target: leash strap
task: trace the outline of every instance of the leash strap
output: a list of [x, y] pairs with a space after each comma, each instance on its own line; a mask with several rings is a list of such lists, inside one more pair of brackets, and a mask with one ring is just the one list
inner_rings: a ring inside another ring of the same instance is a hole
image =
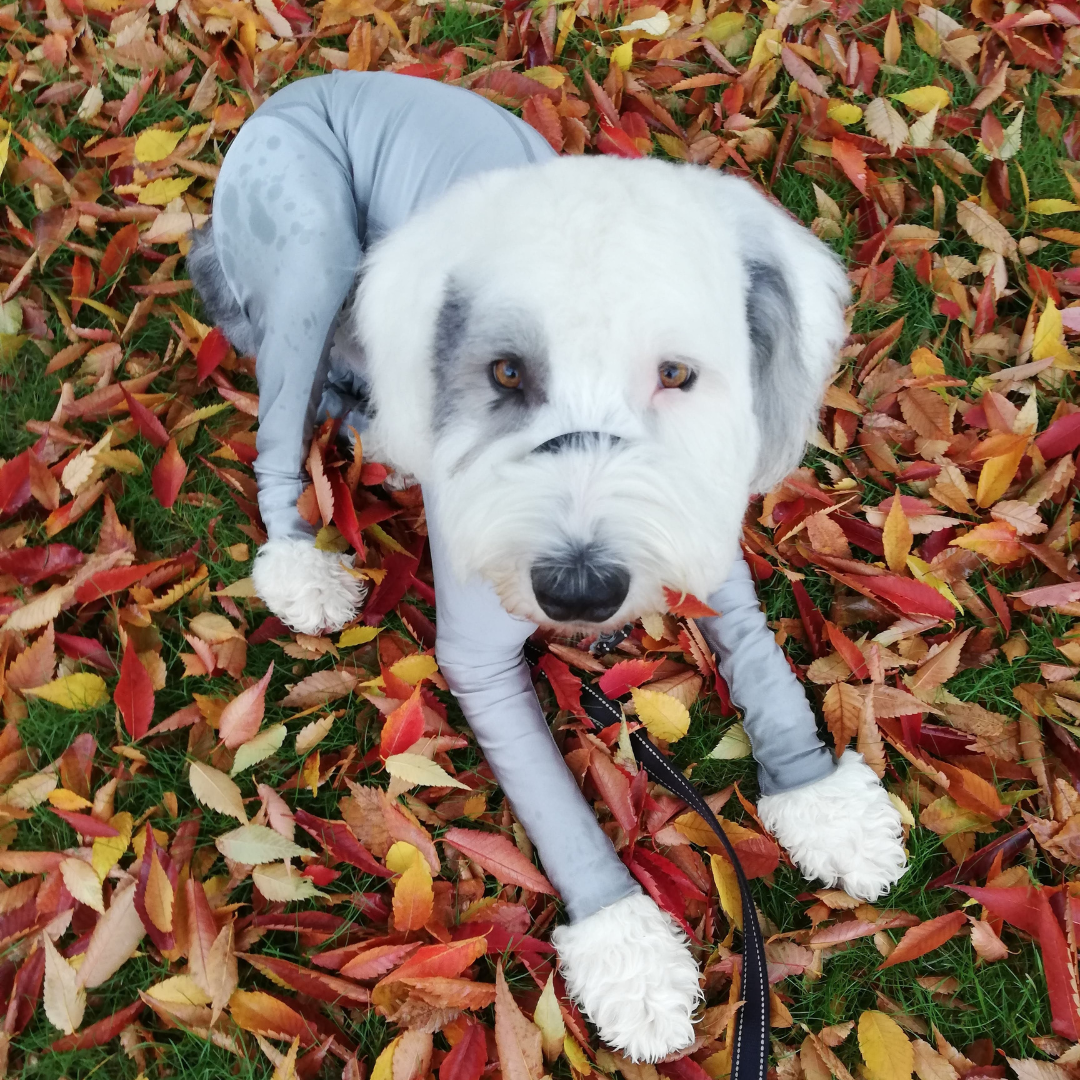
[[[741, 897], [743, 950], [741, 997], [744, 1002], [737, 1013], [732, 1058], [731, 1080], [765, 1080], [768, 1069], [770, 1010], [769, 989], [763, 937], [749, 885], [737, 854], [711, 809], [691, 782], [660, 753], [641, 730], [634, 730], [629, 735], [636, 760], [653, 780], [681, 799], [705, 821], [719, 839], [735, 870]], [[623, 720], [622, 708], [593, 685], [582, 682], [582, 705], [596, 732]], [[531, 641], [526, 646], [526, 659], [534, 665], [540, 654]]]

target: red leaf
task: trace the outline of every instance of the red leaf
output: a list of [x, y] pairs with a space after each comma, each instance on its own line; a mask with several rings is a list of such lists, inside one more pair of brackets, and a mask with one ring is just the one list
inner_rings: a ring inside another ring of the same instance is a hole
[[358, 555], [358, 564], [363, 562], [366, 550], [361, 534], [354, 503], [350, 492], [338, 468], [327, 469], [326, 475], [330, 483], [333, 502], [333, 522]]
[[64, 1053], [76, 1050], [84, 1050], [103, 1045], [116, 1037], [137, 1018], [146, 1006], [143, 1001], [139, 1000], [84, 1029], [81, 1031], [57, 1040], [48, 1049], [54, 1053]]
[[857, 645], [848, 638], [839, 627], [826, 619], [824, 626], [829, 639], [833, 646], [850, 668], [854, 677], [858, 679], [864, 679], [869, 677], [864, 658]]
[[799, 56], [790, 48], [785, 46], [781, 51], [781, 61], [790, 76], [801, 86], [820, 97], [827, 97], [828, 93], [816, 74], [806, 61]]
[[348, 980], [306, 968], [282, 959], [263, 954], [250, 954], [239, 951], [238, 956], [254, 966], [275, 981], [280, 980], [289, 985], [292, 989], [322, 1001], [336, 1002], [342, 1000], [354, 1003], [365, 1003], [371, 1000], [370, 990]]
[[665, 586], [663, 591], [669, 612], [677, 617], [688, 618], [704, 618], [718, 616], [719, 613], [690, 593], [676, 591]]
[[955, 616], [955, 610], [950, 602], [935, 589], [924, 583], [890, 574], [872, 575], [851, 575], [852, 581], [872, 592], [894, 606], [905, 615], [926, 615], [945, 620], [952, 620]]
[[867, 188], [869, 173], [864, 153], [851, 143], [835, 137], [832, 141], [833, 157], [848, 178], [863, 195], [867, 195]]
[[379, 753], [380, 758], [384, 761], [391, 756], [406, 751], [423, 735], [424, 723], [423, 707], [421, 696], [422, 685], [418, 683], [406, 701], [387, 716], [381, 733]]
[[151, 722], [154, 706], [154, 691], [151, 678], [129, 639], [122, 658], [119, 681], [114, 691], [114, 700], [123, 717], [125, 728], [132, 739], [137, 740], [145, 735]]
[[139, 231], [137, 223], [132, 222], [119, 229], [110, 240], [99, 264], [98, 289], [102, 288], [107, 281], [119, 272], [131, 255], [137, 248], [139, 240]]
[[364, 608], [364, 624], [375, 627], [397, 604], [403, 598], [411, 583], [413, 576], [419, 565], [419, 558], [394, 552], [384, 558], [383, 565], [386, 575], [370, 596]]
[[196, 355], [197, 382], [202, 383], [220, 364], [227, 357], [230, 347], [229, 342], [219, 328], [214, 327], [203, 340]]
[[226, 747], [230, 749], [235, 749], [256, 735], [262, 722], [265, 709], [265, 693], [274, 669], [274, 663], [271, 662], [261, 679], [244, 690], [224, 707], [219, 719], [219, 736]]
[[94, 276], [92, 263], [85, 255], [77, 254], [74, 260], [72, 270], [72, 287], [70, 297], [72, 301], [71, 310], [72, 319], [77, 316], [81, 307], [81, 298], [88, 298], [93, 285]]
[[584, 716], [584, 711], [580, 703], [581, 679], [573, 673], [565, 662], [550, 653], [545, 653], [535, 667], [544, 674], [552, 688], [559, 708], [578, 716]]
[[152, 471], [152, 485], [155, 496], [164, 508], [169, 509], [174, 505], [187, 473], [187, 467], [178, 450], [175, 439], [170, 438], [164, 452]]
[[87, 814], [61, 810], [55, 807], [51, 807], [51, 811], [63, 820], [83, 836], [111, 838], [120, 835], [114, 827]]
[[84, 604], [108, 595], [128, 588], [141, 580], [150, 573], [172, 560], [164, 559], [145, 564], [117, 568], [98, 572], [82, 583], [77, 590], [74, 597], [77, 603]]
[[904, 962], [918, 958], [934, 950], [955, 936], [966, 923], [966, 917], [962, 911], [953, 911], [908, 929], [887, 959], [879, 966], [879, 970]]
[[600, 690], [610, 698], [618, 698], [628, 693], [632, 688], [641, 686], [649, 680], [663, 661], [647, 661], [639, 659], [628, 659], [617, 663], [601, 676], [597, 683]]
[[439, 1080], [479, 1080], [487, 1063], [487, 1044], [485, 1031], [482, 1026], [476, 1023], [469, 1023], [461, 1037], [444, 1059], [439, 1069]]
[[13, 514], [31, 499], [29, 451], [23, 451], [6, 462], [0, 469], [0, 514]]
[[24, 585], [32, 585], [56, 574], [64, 573], [81, 565], [85, 557], [83, 553], [73, 546], [65, 544], [52, 544], [39, 547], [29, 547], [0, 551], [0, 575], [11, 575]]
[[348, 863], [376, 876], [387, 878], [393, 877], [392, 873], [376, 861], [374, 857], [357, 839], [345, 822], [322, 819], [301, 808], [294, 811], [294, 821], [313, 837], [318, 840], [333, 859]]
[[638, 828], [638, 816], [633, 807], [630, 795], [630, 781], [609, 756], [599, 749], [594, 747], [589, 758], [589, 769], [598, 790], [621, 828], [631, 837], [635, 836]]
[[626, 132], [601, 118], [600, 125], [600, 130], [596, 143], [597, 149], [602, 153], [628, 158], [641, 158], [643, 154], [634, 141]]
[[442, 840], [475, 861], [487, 872], [492, 874], [503, 884], [512, 884], [535, 892], [558, 895], [551, 883], [507, 837], [500, 834], [453, 827], [443, 835]]
[[1076, 969], [1072, 962], [1064, 934], [1048, 900], [1058, 889], [1050, 887], [1021, 886], [1006, 888], [984, 888], [965, 886], [954, 886], [980, 903], [990, 914], [1035, 937], [1041, 949], [1052, 1013], [1052, 1031], [1071, 1042], [1080, 1039], [1080, 1020], [1075, 1003], [1077, 999]]
[[154, 446], [159, 449], [166, 447], [169, 441], [169, 435], [155, 414], [131, 395], [125, 387], [121, 386], [122, 391], [130, 413], [140, 433]]
[[1046, 460], [1052, 460], [1076, 449], [1080, 444], [1080, 411], [1060, 417], [1035, 439], [1035, 446]]

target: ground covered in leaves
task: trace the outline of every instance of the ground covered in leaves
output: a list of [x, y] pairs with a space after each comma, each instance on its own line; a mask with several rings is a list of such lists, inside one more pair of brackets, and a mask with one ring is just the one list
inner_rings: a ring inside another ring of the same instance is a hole
[[[0, 7], [0, 669], [0, 1072], [19, 1077], [344, 1077], [536, 1080], [545, 1073], [698, 1080], [727, 1074], [740, 945], [729, 868], [699, 818], [636, 774], [617, 727], [596, 739], [576, 719], [580, 680], [598, 679], [710, 794], [750, 871], [768, 939], [778, 1080], [1070, 1079], [1080, 1066], [1076, 943], [1080, 822], [1080, 575], [1076, 566], [1077, 336], [1080, 332], [1080, 84], [1080, 7], [1072, 0], [955, 6], [851, 0], [443, 3], [390, 0], [23, 0]], [[857, 744], [903, 808], [912, 867], [890, 897], [874, 906], [804, 883], [754, 819], [754, 774], [740, 726], [694, 626], [692, 601], [649, 618], [602, 664], [574, 641], [552, 642], [536, 682], [567, 759], [637, 878], [688, 930], [704, 970], [708, 1004], [689, 1055], [658, 1066], [633, 1066], [601, 1047], [564, 995], [546, 938], [559, 906], [466, 730], [431, 658], [435, 614], [418, 493], [383, 489], [379, 463], [340, 460], [327, 432], [314, 448], [306, 510], [328, 546], [354, 547], [373, 591], [362, 619], [334, 639], [292, 635], [255, 600], [247, 574], [261, 534], [252, 469], [257, 401], [252, 365], [203, 322], [183, 266], [186, 229], [203, 221], [229, 138], [275, 86], [334, 68], [395, 70], [464, 85], [519, 113], [563, 153], [653, 154], [749, 175], [846, 257], [855, 293], [850, 336], [806, 466], [751, 509], [744, 542], [771, 619], [838, 749]]]

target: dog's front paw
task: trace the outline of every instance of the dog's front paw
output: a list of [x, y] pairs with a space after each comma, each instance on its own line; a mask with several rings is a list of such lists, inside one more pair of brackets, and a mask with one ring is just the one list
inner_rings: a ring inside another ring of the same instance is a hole
[[880, 782], [859, 753], [847, 749], [831, 775], [804, 787], [761, 798], [757, 808], [762, 821], [787, 851], [807, 878], [820, 879], [828, 886], [841, 885], [849, 895], [872, 901], [885, 893], [902, 877], [906, 864], [900, 815]]
[[348, 571], [353, 556], [318, 550], [310, 539], [274, 539], [258, 549], [252, 573], [252, 580], [256, 592], [274, 614], [295, 631], [307, 634], [316, 634], [338, 629], [354, 617], [366, 595], [365, 584]]
[[635, 1062], [654, 1062], [690, 1045], [694, 1038], [691, 1016], [701, 996], [698, 967], [689, 951], [687, 941], [670, 917], [661, 911], [649, 897], [639, 892], [616, 902], [577, 923], [559, 928], [552, 935], [569, 992], [595, 1025], [602, 1039]]

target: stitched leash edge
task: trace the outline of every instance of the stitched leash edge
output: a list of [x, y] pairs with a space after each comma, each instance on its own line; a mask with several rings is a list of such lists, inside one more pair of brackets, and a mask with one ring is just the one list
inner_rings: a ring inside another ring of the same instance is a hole
[[[734, 869], [740, 892], [742, 915], [743, 955], [741, 997], [744, 1002], [737, 1013], [732, 1056], [731, 1080], [765, 1080], [768, 1070], [770, 1003], [764, 942], [749, 884], [734, 848], [711, 809], [691, 782], [661, 754], [641, 730], [630, 732], [630, 742], [637, 760], [655, 782], [659, 783], [681, 799], [704, 820], [720, 841]], [[623, 719], [622, 708], [593, 685], [582, 682], [582, 694], [588, 696], [589, 702], [582, 705], [596, 732]], [[533, 667], [542, 652], [533, 642], [527, 642], [525, 650], [526, 659]]]

